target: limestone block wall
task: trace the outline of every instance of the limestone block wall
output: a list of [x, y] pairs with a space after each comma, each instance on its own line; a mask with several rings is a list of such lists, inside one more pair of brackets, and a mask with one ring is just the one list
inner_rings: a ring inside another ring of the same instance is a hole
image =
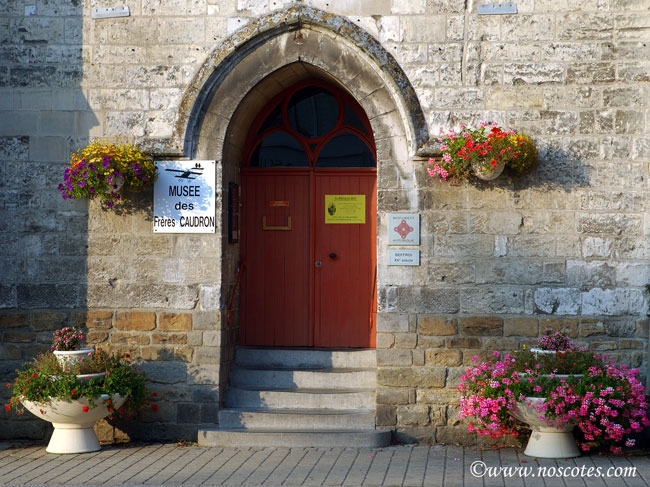
[[[393, 108], [368, 114], [377, 127], [384, 119], [394, 133], [377, 140], [379, 159], [378, 206], [378, 425], [395, 429], [399, 437], [458, 442], [466, 437], [457, 420], [455, 384], [472, 356], [529, 345], [547, 327], [562, 329], [580, 341], [643, 370], [647, 367], [649, 258], [648, 165], [650, 161], [650, 10], [643, 0], [520, 0], [515, 15], [477, 15], [478, 0], [307, 0], [293, 4], [285, 0], [125, 0], [130, 17], [92, 20], [91, 8], [107, 6], [95, 0], [0, 1], [0, 371], [0, 382], [6, 382], [20, 363], [47, 347], [53, 330], [66, 325], [85, 325], [92, 341], [144, 359], [160, 397], [158, 415], [147, 412], [133, 427], [132, 435], [191, 439], [199, 424], [213, 424], [237, 332], [237, 313], [232, 328], [225, 326], [225, 310], [236, 277], [238, 246], [226, 244], [223, 221], [216, 235], [191, 236], [151, 235], [151, 193], [130, 196], [127, 209], [107, 213], [94, 203], [63, 201], [56, 189], [71, 150], [99, 137], [134, 142], [159, 157], [182, 158], [187, 94], [209, 55], [225, 44], [256, 35], [248, 26], [291, 8], [304, 8], [306, 25], [323, 11], [341, 26], [343, 18], [363, 29], [391, 54], [415, 90], [429, 134], [486, 119], [529, 132], [539, 144], [541, 162], [537, 171], [520, 181], [455, 185], [432, 181], [424, 171], [429, 153], [420, 149], [404, 114]], [[421, 267], [401, 268], [386, 265], [388, 212], [420, 212], [422, 224]], [[366, 106], [400, 106], [398, 86], [368, 86], [361, 58], [373, 59], [344, 26], [327, 33], [355, 51], [355, 79], [339, 81], [368, 96], [390, 101]], [[216, 107], [205, 124], [212, 131], [200, 157], [214, 158], [237, 139]], [[43, 437], [44, 422], [10, 416], [0, 409], [0, 437]], [[227, 182], [238, 180], [238, 160], [218, 160], [219, 214]], [[316, 33], [308, 31], [304, 61], [320, 66]], [[230, 95], [216, 100], [233, 113], [242, 84], [229, 80]]]

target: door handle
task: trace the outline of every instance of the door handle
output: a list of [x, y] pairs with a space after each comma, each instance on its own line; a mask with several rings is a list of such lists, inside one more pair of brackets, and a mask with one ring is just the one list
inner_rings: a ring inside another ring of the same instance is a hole
[[337, 256], [337, 254], [333, 252], [329, 254], [329, 257], [333, 259], [335, 259]]
[[287, 226], [267, 226], [266, 220], [266, 216], [263, 216], [262, 223], [262, 227], [263, 231], [291, 231], [292, 227], [292, 220], [291, 216], [288, 216]]

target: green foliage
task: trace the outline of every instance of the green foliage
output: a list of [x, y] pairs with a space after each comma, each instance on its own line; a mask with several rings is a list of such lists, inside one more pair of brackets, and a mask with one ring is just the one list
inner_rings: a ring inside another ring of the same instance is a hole
[[[26, 400], [39, 403], [47, 403], [50, 399], [68, 401], [85, 397], [88, 401], [91, 408], [96, 406], [95, 402], [104, 394], [110, 397], [115, 394], [128, 398], [125, 403], [115, 414], [128, 416], [136, 412], [149, 398], [145, 374], [132, 363], [128, 354], [119, 356], [109, 354], [100, 348], [82, 361], [70, 368], [63, 368], [55, 356], [50, 352], [41, 354], [19, 371], [13, 384], [6, 384], [13, 390], [10, 404], [5, 407], [8, 412], [12, 407], [22, 414], [21, 401]], [[92, 373], [104, 373], [102, 377], [86, 379], [77, 375]]]

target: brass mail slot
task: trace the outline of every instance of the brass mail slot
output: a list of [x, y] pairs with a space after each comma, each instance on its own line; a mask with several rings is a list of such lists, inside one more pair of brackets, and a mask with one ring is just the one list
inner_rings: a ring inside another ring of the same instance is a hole
[[263, 216], [262, 225], [263, 232], [264, 231], [291, 231], [292, 225], [292, 221], [291, 216], [288, 216], [287, 226], [267, 226], [266, 220], [266, 216]]

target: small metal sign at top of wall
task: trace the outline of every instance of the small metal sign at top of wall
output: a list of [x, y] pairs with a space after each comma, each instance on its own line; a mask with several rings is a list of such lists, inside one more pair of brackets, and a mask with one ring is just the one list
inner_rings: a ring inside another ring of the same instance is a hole
[[513, 14], [517, 14], [517, 5], [514, 3], [501, 3], [497, 4], [486, 4], [477, 6], [477, 13], [480, 15], [498, 15]]
[[126, 17], [130, 16], [130, 11], [128, 6], [124, 5], [124, 6], [109, 7], [97, 8], [93, 8], [91, 13], [92, 19], [116, 18], [119, 17]]

